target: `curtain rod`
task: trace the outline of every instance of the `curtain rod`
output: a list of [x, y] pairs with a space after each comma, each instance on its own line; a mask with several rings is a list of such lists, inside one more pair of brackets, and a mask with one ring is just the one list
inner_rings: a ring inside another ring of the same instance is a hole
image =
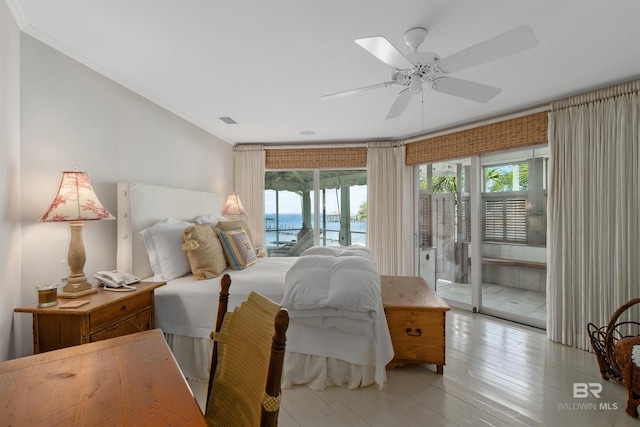
[[307, 149], [340, 148], [365, 148], [368, 144], [366, 141], [361, 143], [321, 143], [299, 144], [266, 144], [260, 145], [260, 148], [248, 148], [251, 146], [256, 147], [256, 144], [238, 144], [234, 145], [234, 151], [269, 150], [303, 149]]
[[640, 79], [605, 88], [574, 96], [552, 102], [550, 106], [550, 111], [555, 111], [599, 101], [627, 94], [638, 92], [640, 91]]

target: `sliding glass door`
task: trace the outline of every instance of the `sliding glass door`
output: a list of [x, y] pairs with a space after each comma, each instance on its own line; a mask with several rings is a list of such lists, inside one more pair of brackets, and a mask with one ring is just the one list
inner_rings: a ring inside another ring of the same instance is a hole
[[468, 158], [419, 166], [419, 259], [420, 274], [433, 289], [442, 297], [463, 306], [472, 305], [470, 265], [471, 222], [469, 178], [471, 159]]
[[418, 241], [419, 273], [436, 292], [453, 306], [489, 314], [544, 328], [546, 317], [546, 178], [548, 151], [547, 146], [539, 148], [505, 152], [478, 157], [457, 159], [419, 166]]
[[366, 243], [366, 225], [367, 213], [366, 192], [366, 170], [286, 170], [265, 172], [265, 240], [267, 247], [268, 256], [297, 256], [314, 244], [325, 246], [346, 246]]
[[482, 190], [480, 211], [482, 219], [480, 254], [482, 286], [482, 307], [484, 312], [496, 314], [539, 327], [544, 327], [546, 320], [546, 219], [548, 146], [544, 148], [521, 150], [482, 156], [481, 162]]

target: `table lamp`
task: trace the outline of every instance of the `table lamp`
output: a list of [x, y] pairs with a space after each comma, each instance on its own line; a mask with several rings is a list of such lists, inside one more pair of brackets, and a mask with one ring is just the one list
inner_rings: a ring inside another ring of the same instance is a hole
[[67, 258], [70, 272], [67, 281], [62, 290], [58, 292], [58, 296], [64, 298], [77, 298], [97, 292], [97, 288], [92, 288], [86, 279], [83, 270], [86, 259], [82, 236], [83, 222], [97, 220], [114, 218], [103, 206], [98, 199], [92, 187], [87, 173], [74, 170], [72, 171], [63, 171], [59, 187], [53, 200], [48, 208], [38, 221], [47, 222], [70, 222], [70, 244]]
[[247, 215], [247, 213], [244, 209], [238, 194], [234, 192], [228, 195], [223, 207], [222, 211], [222, 215], [236, 219], [240, 215]]

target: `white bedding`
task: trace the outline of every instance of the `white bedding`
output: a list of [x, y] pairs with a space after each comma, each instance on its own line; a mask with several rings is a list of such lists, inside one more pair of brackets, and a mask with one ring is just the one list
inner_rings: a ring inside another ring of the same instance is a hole
[[[170, 281], [166, 285], [156, 289], [155, 294], [155, 325], [165, 333], [197, 338], [209, 339], [209, 335], [215, 326], [222, 274], [213, 279], [194, 281], [190, 274]], [[231, 277], [232, 282], [227, 309], [231, 310], [244, 300], [252, 290], [274, 301], [278, 302], [282, 300], [284, 291], [284, 277], [296, 258], [278, 257], [272, 258], [259, 258], [255, 265], [243, 270], [225, 270]]]
[[[289, 384], [305, 383], [314, 388], [321, 389], [328, 385], [346, 385], [351, 388], [377, 383], [381, 384], [379, 368], [383, 359], [389, 359], [390, 342], [381, 305], [373, 317], [368, 309], [360, 312], [332, 308], [331, 314], [315, 312], [310, 316], [294, 316], [287, 332], [287, 347], [284, 370], [289, 373]], [[210, 280], [193, 281], [191, 274], [172, 280], [155, 291], [155, 326], [162, 329], [175, 358], [187, 378], [203, 381], [208, 381], [212, 347], [209, 334], [214, 329], [222, 275]], [[118, 183], [118, 243], [117, 268], [143, 278], [151, 277], [153, 273], [144, 243], [138, 238], [141, 231], [158, 221], [170, 218], [183, 221], [192, 221], [199, 216], [220, 214], [221, 196], [217, 194], [139, 183]], [[292, 257], [261, 258], [255, 265], [240, 271], [226, 269], [232, 279], [228, 309], [233, 309], [253, 290], [277, 302], [283, 301], [285, 274], [297, 259]], [[318, 353], [318, 349], [325, 349], [319, 355], [291, 351], [295, 349]], [[312, 252], [320, 253], [334, 249], [317, 247]]]
[[287, 346], [283, 376], [283, 388], [298, 384], [306, 384], [312, 388], [321, 390], [330, 385], [346, 385], [350, 388], [366, 386], [376, 382], [381, 389], [386, 379], [385, 365], [393, 358], [393, 350], [380, 295], [380, 281], [376, 266], [367, 248], [316, 247], [304, 253], [286, 274], [284, 296], [281, 305], [289, 311], [290, 323], [287, 333]]
[[286, 274], [284, 298], [281, 305], [290, 311], [290, 317], [293, 317], [292, 311], [311, 309], [328, 308], [359, 313], [368, 313], [377, 311], [380, 294], [380, 283], [375, 264], [371, 260], [362, 256], [344, 256], [308, 255], [304, 253]]

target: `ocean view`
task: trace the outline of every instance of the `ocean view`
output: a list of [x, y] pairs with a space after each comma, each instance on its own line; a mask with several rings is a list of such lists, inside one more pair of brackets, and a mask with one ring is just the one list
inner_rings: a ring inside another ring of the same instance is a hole
[[[276, 224], [276, 213], [267, 213], [265, 216], [265, 227], [266, 245], [271, 246], [274, 241], [288, 241], [295, 240], [298, 232], [302, 227], [302, 215], [299, 213], [280, 213], [278, 219], [278, 224]], [[327, 216], [326, 227], [326, 233], [320, 235], [320, 244], [325, 245], [324, 240], [326, 237], [326, 246], [336, 246], [340, 243], [338, 238], [340, 225], [339, 221], [335, 221], [333, 216], [331, 217]], [[351, 220], [351, 233], [352, 244], [365, 244], [366, 222]], [[314, 219], [312, 214], [312, 224], [307, 224], [307, 227], [312, 228]], [[321, 216], [320, 221], [320, 228], [322, 229], [323, 225]], [[279, 227], [279, 232], [275, 230]]]

